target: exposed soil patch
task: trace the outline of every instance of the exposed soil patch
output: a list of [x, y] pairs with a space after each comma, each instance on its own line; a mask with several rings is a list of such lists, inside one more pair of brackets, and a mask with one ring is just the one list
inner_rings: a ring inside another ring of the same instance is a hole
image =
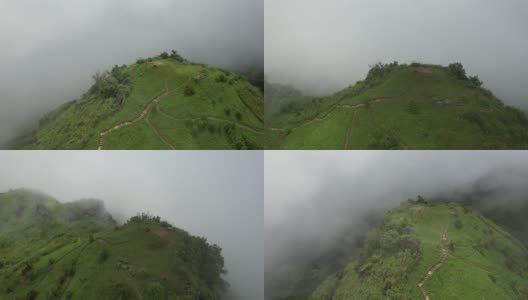
[[346, 130], [345, 138], [344, 149], [345, 150], [347, 150], [349, 146], [350, 141], [350, 137], [352, 129], [354, 119], [356, 111], [355, 110], [352, 112], [352, 116], [349, 124]]
[[417, 69], [416, 67], [414, 71], [418, 73], [426, 74], [430, 74], [432, 73], [432, 69], [424, 67], [418, 67]]
[[168, 235], [169, 234], [169, 230], [166, 228], [162, 227], [158, 227], [152, 231], [153, 233], [161, 238], [165, 239]]
[[156, 60], [158, 61], [154, 61], [151, 63], [151, 67], [152, 66], [155, 68], [159, 67], [165, 64], [165, 62], [160, 60]]

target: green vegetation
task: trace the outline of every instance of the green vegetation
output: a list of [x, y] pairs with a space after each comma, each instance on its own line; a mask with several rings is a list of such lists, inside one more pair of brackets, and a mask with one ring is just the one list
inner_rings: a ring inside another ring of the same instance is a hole
[[102, 202], [95, 200], [85, 200], [78, 202], [62, 204], [48, 196], [28, 190], [21, 189], [0, 194], [0, 299], [190, 299], [220, 299], [228, 285], [221, 277], [226, 273], [220, 246], [208, 244], [204, 238], [192, 236], [155, 216], [143, 214], [130, 218], [126, 224], [118, 226], [104, 209]]
[[[310, 264], [289, 296], [283, 299], [299, 299], [424, 299], [426, 295], [432, 299], [524, 299], [528, 297], [528, 250], [516, 239], [489, 220], [459, 204], [449, 203], [429, 203], [421, 197], [417, 200], [410, 199], [397, 208], [389, 211], [379, 226], [368, 232], [360, 249], [351, 254], [329, 274], [319, 263]], [[422, 283], [423, 292], [418, 284]]]
[[388, 64], [379, 64], [372, 66], [365, 79], [333, 95], [326, 97], [306, 97], [288, 86], [266, 85], [266, 125], [270, 131], [273, 149], [528, 149], [528, 119], [525, 113], [515, 108], [506, 106], [488, 90], [482, 87], [482, 81], [476, 76], [468, 76], [462, 64], [454, 63], [446, 67], [414, 63], [404, 66], [395, 62]]
[[[173, 50], [171, 54], [165, 52], [157, 57], [137, 60], [135, 64], [128, 66], [116, 66], [111, 71], [94, 75], [94, 84], [83, 97], [63, 105], [43, 117], [37, 130], [26, 136], [22, 136], [13, 140], [10, 147], [17, 149], [225, 149], [263, 149], [268, 137], [263, 125], [264, 113], [262, 92], [240, 76], [225, 70], [187, 61]], [[220, 129], [228, 125], [233, 127], [228, 136]], [[208, 126], [217, 130], [203, 130], [202, 125], [204, 119]], [[237, 112], [229, 115], [224, 114], [226, 110]]]

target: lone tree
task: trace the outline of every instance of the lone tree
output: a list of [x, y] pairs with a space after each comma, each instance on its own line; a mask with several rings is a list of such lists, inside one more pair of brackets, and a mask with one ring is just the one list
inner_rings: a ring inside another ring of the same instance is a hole
[[172, 49], [170, 57], [179, 62], [183, 62], [184, 60], [182, 56], [177, 53], [177, 51], [173, 50]]
[[170, 55], [166, 52], [164, 52], [160, 54], [160, 57], [163, 59], [167, 59], [169, 56]]
[[470, 75], [469, 80], [473, 86], [477, 87], [481, 87], [483, 83], [479, 78], [478, 76], [471, 76]]
[[416, 203], [421, 204], [427, 204], [427, 201], [420, 195], [418, 195]]
[[467, 75], [466, 77], [466, 72], [462, 64], [457, 62], [458, 63], [453, 63], [448, 66], [449, 71], [457, 77], [458, 79], [463, 80], [468, 80]]

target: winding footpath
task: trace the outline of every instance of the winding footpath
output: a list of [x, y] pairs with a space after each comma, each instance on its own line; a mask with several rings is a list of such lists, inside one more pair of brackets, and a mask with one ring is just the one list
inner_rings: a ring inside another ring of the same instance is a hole
[[[344, 99], [351, 98], [358, 96], [366, 90], [364, 89], [357, 92], [352, 95], [344, 95], [340, 97], [336, 103], [332, 104], [326, 112], [319, 112], [313, 117], [309, 119], [300, 122], [296, 122], [296, 125], [288, 129], [269, 127], [266, 129], [269, 131], [273, 131], [282, 132], [286, 131], [291, 132], [301, 127], [303, 127], [315, 122], [323, 121], [329, 118], [336, 109], [348, 109], [353, 111], [352, 120], [347, 127], [345, 131], [345, 141], [342, 149], [347, 149], [349, 145], [350, 141], [350, 136], [352, 128], [352, 122], [355, 116], [356, 111], [360, 108], [365, 106], [367, 104], [363, 103], [354, 105], [341, 103]], [[386, 96], [381, 96], [373, 97], [365, 101], [369, 104], [369, 105], [382, 102], [387, 100], [400, 98], [401, 97], [408, 93], [411, 89], [409, 86], [400, 93], [396, 95]], [[404, 149], [409, 149], [408, 145], [402, 138], [398, 136], [399, 142], [406, 148]], [[369, 108], [369, 112], [373, 112], [371, 108]]]
[[348, 149], [350, 141], [350, 137], [354, 120], [354, 118], [356, 113], [355, 109], [352, 113], [352, 116], [346, 131], [344, 147], [343, 149], [346, 150]]
[[100, 133], [100, 136], [97, 150], [102, 150], [104, 145], [104, 140], [105, 136], [112, 132], [120, 129], [134, 124], [142, 120], [149, 113], [151, 109], [155, 104], [159, 102], [160, 98], [169, 94], [168, 83], [166, 80], [164, 92], [157, 96], [153, 99], [151, 101], [137, 117], [132, 120], [123, 122], [115, 126]]
[[[165, 82], [165, 88], [161, 91], [159, 95], [153, 98], [138, 116], [131, 120], [123, 122], [101, 132], [100, 133], [97, 150], [103, 150], [105, 137], [112, 132], [134, 124], [144, 119], [147, 124], [153, 131], [156, 136], [166, 145], [172, 150], [176, 149], [175, 145], [166, 137], [150, 122], [149, 117], [151, 111], [154, 106], [156, 107], [156, 111], [167, 117], [178, 120], [197, 120], [204, 117], [190, 118], [177, 118], [162, 111], [159, 105], [161, 98], [170, 94], [186, 85], [192, 78], [191, 76], [185, 83], [169, 91], [168, 81]], [[265, 129], [260, 130], [248, 124], [235, 122], [226, 118], [211, 116], [205, 116], [206, 119], [231, 123], [237, 126], [251, 131], [257, 133], [265, 132]]]
[[418, 286], [420, 289], [423, 295], [425, 300], [430, 300], [430, 296], [427, 293], [425, 286], [426, 283], [431, 277], [444, 263], [447, 257], [448, 253], [447, 249], [448, 245], [448, 239], [447, 232], [449, 224], [449, 220], [448, 219], [448, 223], [443, 233], [441, 240], [441, 254], [436, 264], [431, 267], [426, 274], [418, 284]]

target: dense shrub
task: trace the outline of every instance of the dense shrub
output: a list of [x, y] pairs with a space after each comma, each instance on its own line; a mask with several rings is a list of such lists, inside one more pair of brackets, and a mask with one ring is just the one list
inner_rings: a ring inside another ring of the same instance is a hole
[[185, 85], [184, 94], [186, 96], [191, 96], [195, 95], [195, 91], [193, 87], [188, 85], [186, 87]]
[[[358, 263], [355, 270], [360, 278], [368, 274], [373, 266], [381, 256], [388, 260], [400, 257], [404, 255], [409, 255], [411, 260], [418, 261], [421, 256], [421, 245], [419, 240], [415, 236], [414, 231], [411, 225], [402, 220], [400, 223], [388, 223], [384, 224], [379, 228], [370, 231], [365, 238], [364, 245], [359, 254]], [[397, 275], [398, 271], [392, 275], [396, 276], [392, 282], [398, 281]], [[414, 264], [409, 264], [410, 268]], [[406, 268], [403, 265], [401, 267]]]
[[448, 246], [449, 250], [453, 252], [455, 249], [455, 247], [454, 242], [449, 242]]
[[107, 248], [103, 248], [101, 252], [99, 254], [98, 258], [98, 262], [101, 264], [105, 262], [108, 258], [109, 257], [109, 253]]
[[216, 81], [219, 82], [223, 83], [227, 81], [227, 79], [225, 75], [223, 74], [221, 74], [216, 77]]
[[162, 59], [166, 59], [169, 58], [169, 54], [166, 52], [164, 52], [160, 54], [160, 56]]

